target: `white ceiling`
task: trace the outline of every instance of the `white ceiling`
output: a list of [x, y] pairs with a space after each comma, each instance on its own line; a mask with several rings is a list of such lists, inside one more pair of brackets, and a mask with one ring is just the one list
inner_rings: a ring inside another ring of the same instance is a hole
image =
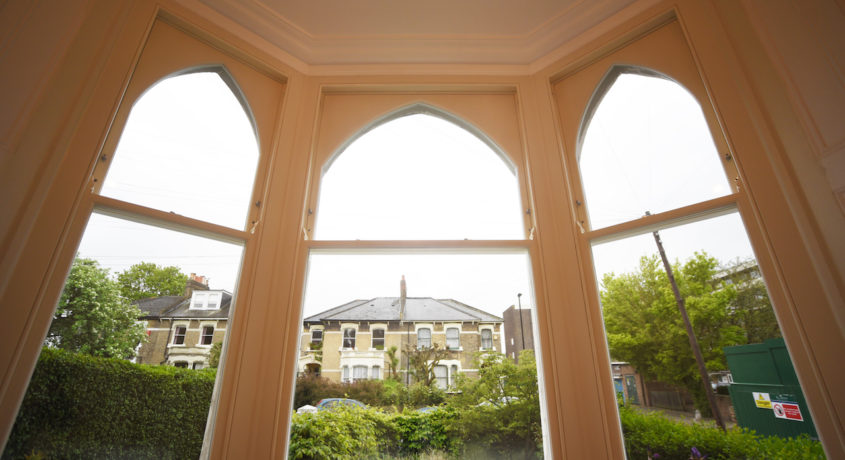
[[310, 65], [339, 64], [408, 63], [527, 64], [545, 55], [636, 0], [428, 0], [423, 2], [406, 0], [200, 0], [213, 9], [257, 34], [281, 49]]

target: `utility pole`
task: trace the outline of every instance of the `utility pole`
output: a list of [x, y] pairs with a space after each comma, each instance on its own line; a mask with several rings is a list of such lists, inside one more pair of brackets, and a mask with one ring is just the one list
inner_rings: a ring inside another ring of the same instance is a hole
[[518, 298], [519, 312], [520, 324], [521, 332], [522, 346], [520, 351], [525, 350], [524, 329], [521, 304], [521, 299], [522, 293], [517, 293]]
[[[670, 265], [664, 250], [658, 231], [654, 231], [653, 235], [656, 243], [665, 269], [672, 288], [675, 299], [685, 325], [690, 344], [697, 362], [705, 392], [707, 396], [711, 411], [718, 426], [723, 431], [725, 431], [725, 426], [717, 407], [715, 398], [709, 380], [709, 376], [699, 346], [686, 310], [684, 300], [681, 296]], [[647, 211], [645, 215], [651, 215]]]

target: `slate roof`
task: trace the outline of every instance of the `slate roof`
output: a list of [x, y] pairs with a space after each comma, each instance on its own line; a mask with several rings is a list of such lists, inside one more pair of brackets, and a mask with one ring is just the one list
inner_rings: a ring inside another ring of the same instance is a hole
[[142, 312], [141, 319], [155, 319], [166, 318], [181, 319], [185, 318], [216, 319], [228, 319], [232, 296], [229, 292], [223, 291], [220, 308], [211, 310], [199, 309], [189, 309], [190, 305], [191, 297], [175, 296], [165, 296], [140, 299], [134, 302]]
[[[407, 297], [406, 305], [405, 321], [445, 321], [468, 322], [503, 322], [501, 318], [452, 299], [434, 299], [430, 297]], [[304, 323], [313, 323], [325, 321], [398, 321], [400, 309], [399, 297], [377, 297], [369, 300], [355, 300], [304, 319]]]

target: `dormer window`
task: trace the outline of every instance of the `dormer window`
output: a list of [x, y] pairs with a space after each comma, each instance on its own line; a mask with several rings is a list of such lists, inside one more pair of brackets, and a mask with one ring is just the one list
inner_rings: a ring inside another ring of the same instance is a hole
[[215, 310], [220, 308], [222, 297], [222, 291], [194, 291], [192, 296], [190, 309], [210, 310]]

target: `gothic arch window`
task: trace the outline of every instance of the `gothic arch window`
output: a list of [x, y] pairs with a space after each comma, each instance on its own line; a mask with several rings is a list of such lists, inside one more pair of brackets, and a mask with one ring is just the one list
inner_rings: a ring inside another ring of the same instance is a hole
[[659, 213], [730, 194], [731, 189], [700, 105], [691, 93], [681, 85], [662, 74], [645, 68], [614, 66], [600, 83], [586, 110], [579, 134], [578, 162], [591, 229], [601, 228], [642, 217], [646, 212]]
[[408, 240], [521, 239], [525, 236], [520, 210], [520, 198], [515, 167], [496, 145], [477, 130], [471, 130], [466, 122], [461, 124], [455, 117], [423, 106], [415, 106], [394, 113], [365, 128], [341, 147], [324, 165], [314, 227], [314, 238], [322, 240]]

